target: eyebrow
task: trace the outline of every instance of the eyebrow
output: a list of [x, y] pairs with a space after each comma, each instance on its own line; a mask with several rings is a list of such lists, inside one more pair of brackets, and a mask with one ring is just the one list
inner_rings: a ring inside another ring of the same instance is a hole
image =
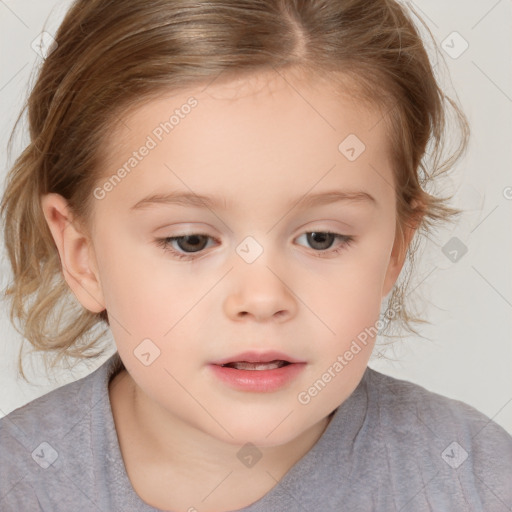
[[[179, 205], [187, 207], [192, 207], [227, 210], [229, 206], [225, 199], [213, 196], [207, 196], [193, 193], [183, 192], [173, 192], [162, 194], [153, 194], [140, 200], [129, 209], [136, 211], [160, 204], [167, 205]], [[299, 209], [304, 209], [336, 202], [343, 201], [353, 203], [368, 204], [372, 206], [376, 206], [377, 202], [375, 198], [367, 192], [361, 191], [342, 191], [335, 190], [312, 194], [308, 194], [300, 198], [291, 201], [287, 206], [291, 208], [297, 205]]]

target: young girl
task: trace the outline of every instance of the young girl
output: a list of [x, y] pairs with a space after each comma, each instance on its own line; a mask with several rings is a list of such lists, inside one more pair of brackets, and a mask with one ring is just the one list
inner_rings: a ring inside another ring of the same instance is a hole
[[[512, 509], [512, 437], [476, 409], [368, 368], [377, 333], [394, 324], [413, 330], [404, 286], [395, 285], [407, 257], [412, 262], [413, 236], [458, 213], [425, 188], [436, 175], [448, 170], [464, 150], [468, 136], [465, 115], [440, 91], [421, 39], [405, 7], [391, 0], [76, 0], [59, 28], [28, 102], [31, 141], [8, 175], [2, 209], [6, 245], [14, 277], [7, 291], [13, 320], [34, 349], [53, 356], [90, 358], [102, 352], [92, 329], [102, 324], [111, 331], [118, 351], [89, 376], [56, 389], [0, 419], [0, 510], [5, 511], [339, 511], [504, 511]], [[454, 107], [463, 133], [457, 154], [441, 163], [446, 101]], [[429, 142], [432, 165], [424, 164]]]

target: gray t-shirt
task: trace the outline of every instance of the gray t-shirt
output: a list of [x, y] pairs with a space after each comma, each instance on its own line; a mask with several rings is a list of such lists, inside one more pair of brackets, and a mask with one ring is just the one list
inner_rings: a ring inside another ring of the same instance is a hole
[[[512, 510], [512, 437], [502, 428], [469, 405], [438, 395], [410, 382], [399, 380], [367, 368], [357, 388], [336, 411], [329, 425], [312, 449], [296, 463], [276, 486], [258, 501], [242, 510], [245, 512], [379, 511], [424, 512], [503, 512]], [[119, 446], [108, 395], [108, 381], [123, 367], [117, 352], [88, 376], [52, 391], [0, 419], [0, 512], [74, 512], [79, 511], [154, 512], [158, 510], [145, 503], [133, 489], [126, 472]], [[199, 497], [195, 507], [200, 512], [201, 505]]]

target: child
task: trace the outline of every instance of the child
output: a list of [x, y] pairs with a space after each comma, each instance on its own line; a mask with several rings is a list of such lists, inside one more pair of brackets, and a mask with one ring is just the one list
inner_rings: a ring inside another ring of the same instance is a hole
[[[5, 511], [341, 511], [504, 511], [512, 509], [512, 437], [476, 409], [368, 368], [377, 332], [387, 322], [412, 328], [403, 288], [395, 286], [416, 232], [458, 213], [421, 186], [451, 165], [466, 147], [467, 127], [464, 115], [454, 105], [463, 133], [458, 153], [441, 165], [445, 97], [436, 82], [423, 44], [405, 8], [390, 0], [123, 0], [76, 0], [59, 29], [28, 102], [31, 141], [8, 175], [2, 206], [6, 245], [15, 277], [6, 292], [12, 303], [11, 316], [33, 348], [56, 357], [91, 357], [101, 352], [91, 330], [102, 322], [112, 333], [118, 351], [93, 373], [22, 406], [0, 420], [0, 510]], [[423, 159], [429, 141], [434, 162], [430, 168]], [[383, 321], [379, 316], [384, 298], [387, 305]]]

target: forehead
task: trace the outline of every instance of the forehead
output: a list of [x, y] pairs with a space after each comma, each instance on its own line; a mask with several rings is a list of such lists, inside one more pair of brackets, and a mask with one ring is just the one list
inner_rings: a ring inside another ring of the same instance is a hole
[[242, 190], [267, 191], [289, 190], [291, 195], [301, 195], [317, 186], [347, 184], [357, 188], [371, 181], [383, 180], [390, 186], [393, 180], [389, 158], [388, 137], [383, 120], [383, 110], [354, 94], [353, 84], [349, 80], [316, 75], [287, 74], [274, 70], [267, 72], [235, 77], [221, 76], [206, 84], [179, 91], [167, 92], [125, 113], [113, 130], [105, 146], [103, 176], [108, 177], [134, 157], [134, 152], [146, 145], [151, 147], [130, 171], [130, 175], [112, 194], [124, 189], [124, 196], [136, 201], [142, 191], [155, 192], [167, 183], [172, 187], [205, 193], [226, 190], [242, 195]]
[[[272, 115], [267, 121], [288, 120], [285, 116], [292, 108], [297, 115], [310, 119], [313, 114], [324, 129], [339, 130], [340, 134], [348, 127], [364, 130], [374, 131], [376, 138], [384, 132], [383, 120], [386, 107], [384, 97], [376, 91], [371, 100], [354, 77], [338, 72], [332, 72], [324, 75], [291, 70], [271, 70], [240, 75], [222, 74], [202, 84], [175, 91], [162, 91], [149, 100], [137, 103], [132, 107], [116, 113], [110, 133], [111, 137], [106, 142], [110, 146], [107, 156], [115, 156], [115, 150], [123, 151], [131, 148], [142, 131], [151, 132], [159, 123], [168, 121], [174, 110], [179, 110], [191, 96], [198, 100], [200, 108], [193, 111], [194, 117], [198, 118], [198, 111], [204, 119], [210, 111], [217, 115], [220, 108], [231, 115], [255, 115], [254, 108], [258, 110], [267, 107], [272, 109]], [[230, 119], [225, 115], [217, 119], [219, 126], [228, 123]], [[273, 127], [269, 124], [266, 128], [270, 133]], [[173, 137], [180, 134], [175, 130]]]

